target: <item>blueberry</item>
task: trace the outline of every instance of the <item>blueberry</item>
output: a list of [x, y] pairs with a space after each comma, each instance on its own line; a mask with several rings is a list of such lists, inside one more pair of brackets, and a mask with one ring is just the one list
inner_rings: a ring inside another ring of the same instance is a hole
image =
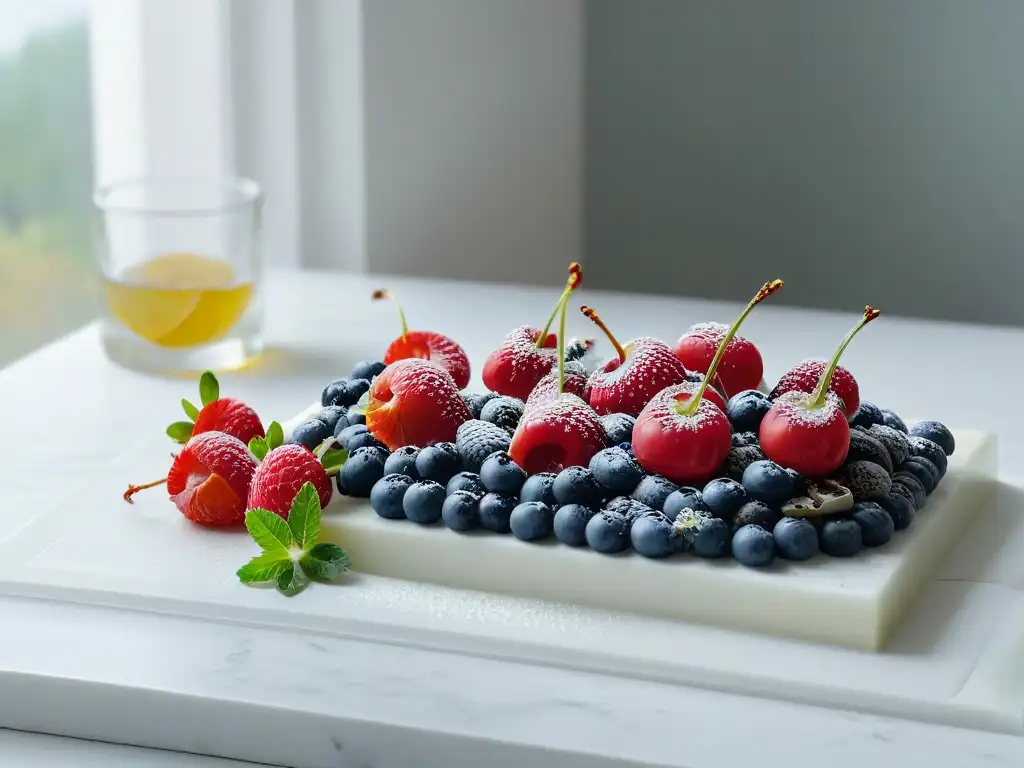
[[481, 393], [464, 393], [462, 396], [470, 410], [473, 419], [480, 419], [482, 410], [485, 405], [492, 400], [500, 396], [500, 393], [490, 392], [485, 392]]
[[404, 446], [391, 453], [388, 457], [385, 463], [385, 474], [403, 474], [415, 480], [420, 478], [415, 466], [416, 458], [421, 450], [415, 446]]
[[906, 497], [913, 502], [916, 511], [922, 510], [926, 502], [927, 494], [924, 486], [918, 478], [912, 473], [908, 471], [898, 471], [893, 474], [890, 492], [894, 493], [898, 493]]
[[731, 437], [731, 445], [735, 447], [758, 444], [758, 435], [753, 432], [734, 432]]
[[511, 496], [518, 495], [526, 479], [526, 472], [516, 464], [505, 451], [499, 451], [490, 456], [482, 463], [479, 475], [486, 489], [491, 492]]
[[345, 419], [347, 424], [347, 419], [348, 409], [342, 406], [328, 406], [323, 408], [318, 416], [327, 426], [330, 431], [330, 436], [333, 436], [339, 422]]
[[725, 413], [732, 427], [733, 432], [757, 432], [763, 418], [771, 406], [772, 402], [766, 394], [756, 390], [747, 390], [736, 394], [727, 401]]
[[591, 518], [597, 513], [591, 508], [576, 504], [567, 504], [558, 508], [554, 515], [553, 527], [556, 538], [561, 542], [570, 546], [579, 547], [587, 544], [586, 527]]
[[507, 396], [499, 396], [488, 401], [481, 409], [480, 419], [496, 425], [504, 429], [511, 435], [515, 430], [524, 411], [524, 405], [523, 401]]
[[944, 476], [948, 468], [948, 459], [942, 448], [935, 442], [926, 438], [918, 436], [909, 436], [908, 440], [911, 456], [924, 458], [930, 461], [938, 470], [940, 479]]
[[591, 469], [579, 466], [572, 466], [564, 469], [556, 475], [552, 487], [552, 491], [558, 504], [568, 504], [572, 503], [595, 507], [600, 506], [604, 493]]
[[363, 447], [351, 452], [336, 477], [336, 482], [339, 492], [345, 495], [363, 498], [369, 497], [371, 491], [376, 482], [383, 477], [386, 454], [381, 449], [374, 447]]
[[906, 461], [910, 454], [910, 446], [908, 436], [893, 428], [885, 425], [873, 424], [868, 428], [868, 433], [879, 441], [886, 449], [889, 454], [894, 467]]
[[552, 488], [555, 477], [555, 473], [537, 473], [527, 478], [520, 491], [519, 497], [522, 502], [538, 501], [546, 504], [554, 509], [557, 505]]
[[765, 455], [759, 445], [753, 445], [735, 446], [731, 447], [726, 457], [724, 468], [725, 475], [731, 479], [741, 482], [745, 469], [755, 462], [765, 460]]
[[913, 502], [905, 496], [897, 493], [890, 493], [876, 500], [879, 506], [889, 513], [894, 525], [894, 530], [904, 530], [912, 523], [916, 513]]
[[785, 468], [785, 472], [790, 476], [793, 484], [793, 496], [800, 496], [805, 494], [807, 489], [807, 483], [805, 478], [800, 473], [793, 469], [789, 468]]
[[382, 443], [369, 432], [364, 425], [357, 425], [353, 427], [349, 427], [349, 429], [356, 429], [361, 428], [365, 431], [351, 433], [347, 440], [347, 448], [350, 452], [363, 447], [377, 447], [387, 452], [386, 446]]
[[364, 360], [357, 363], [352, 370], [349, 378], [352, 380], [358, 380], [362, 379], [371, 381], [386, 368], [386, 364], [382, 361]]
[[939, 480], [939, 470], [929, 460], [922, 457], [913, 457], [904, 462], [898, 469], [899, 472], [908, 472], [918, 479], [925, 491], [925, 495], [930, 495], [934, 490]]
[[680, 486], [659, 475], [646, 475], [632, 492], [631, 497], [656, 510], [663, 510], [666, 499]]
[[858, 409], [851, 420], [852, 426], [861, 426], [868, 428], [873, 424], [884, 424], [883, 416], [880, 408], [876, 405], [867, 401], [861, 401], [860, 405]]
[[[335, 433], [335, 438], [342, 448], [348, 450], [350, 440], [357, 435], [369, 434], [368, 428], [364, 425], [350, 425], [340, 429]], [[339, 421], [339, 426], [343, 423]]]
[[365, 425], [366, 421], [365, 415], [362, 411], [358, 411], [354, 409], [350, 409], [347, 414], [345, 419], [339, 420], [338, 427], [340, 427], [346, 420], [349, 426], [356, 425]]
[[602, 510], [612, 512], [624, 516], [630, 524], [642, 516], [657, 511], [642, 502], [631, 497], [625, 496], [619, 496], [610, 500], [603, 505]]
[[793, 517], [783, 517], [774, 525], [773, 536], [777, 553], [782, 558], [794, 561], [804, 561], [810, 559], [819, 551], [818, 534], [814, 526], [805, 519]]
[[438, 443], [421, 449], [416, 459], [416, 469], [421, 478], [433, 480], [442, 485], [447, 483], [461, 468], [461, 461], [454, 444], [450, 443]]
[[893, 520], [885, 509], [873, 502], [857, 502], [848, 514], [860, 528], [863, 545], [867, 547], [875, 547], [883, 545], [891, 539], [895, 529]]
[[838, 476], [839, 483], [850, 490], [855, 501], [860, 501], [874, 499], [889, 493], [891, 486], [891, 479], [889, 473], [882, 467], [870, 461], [856, 461], [843, 466]]
[[586, 541], [594, 551], [606, 554], [611, 554], [623, 551], [629, 546], [631, 522], [625, 515], [611, 510], [602, 510], [590, 519], [586, 526], [585, 533]]
[[510, 526], [513, 536], [523, 541], [536, 541], [547, 537], [552, 534], [554, 513], [549, 506], [541, 502], [533, 501], [519, 503], [512, 511], [510, 517]]
[[667, 497], [662, 507], [662, 510], [670, 520], [674, 520], [677, 514], [683, 510], [688, 508], [694, 511], [706, 511], [706, 506], [701, 493], [698, 489], [690, 487], [681, 487]]
[[886, 471], [891, 473], [893, 469], [892, 459], [888, 451], [883, 444], [866, 429], [851, 429], [850, 434], [850, 442], [845, 462], [864, 461], [870, 461], [883, 467]]
[[407, 490], [403, 502], [403, 508], [408, 519], [414, 522], [426, 525], [435, 523], [441, 519], [443, 505], [446, 498], [444, 487], [432, 480], [422, 480], [412, 484]]
[[726, 478], [720, 478], [709, 481], [702, 491], [703, 501], [708, 510], [716, 517], [731, 520], [742, 505], [748, 501], [748, 496], [743, 486], [736, 481]]
[[912, 436], [921, 437], [930, 440], [940, 446], [946, 455], [949, 456], [953, 454], [955, 449], [955, 439], [951, 431], [942, 423], [935, 421], [926, 421], [915, 424], [908, 433]]
[[327, 385], [322, 393], [321, 404], [327, 406], [335, 405], [349, 407], [355, 405], [363, 395], [368, 391], [370, 383], [367, 379], [338, 379]]
[[820, 550], [826, 554], [836, 557], [851, 557], [857, 554], [863, 547], [863, 540], [860, 526], [852, 519], [848, 517], [839, 517], [825, 520], [819, 532], [819, 542]]
[[732, 519], [732, 525], [734, 532], [745, 525], [759, 525], [766, 530], [772, 530], [781, 516], [781, 512], [777, 508], [758, 500], [751, 500], [742, 505]]
[[450, 530], [462, 532], [472, 530], [480, 524], [479, 511], [479, 505], [480, 497], [466, 490], [457, 490], [446, 496], [441, 508], [441, 516], [444, 523]]
[[631, 443], [633, 430], [636, 420], [633, 416], [622, 413], [612, 413], [599, 417], [606, 436], [607, 445], [614, 446], [624, 443]]
[[492, 532], [506, 534], [511, 532], [510, 521], [511, 513], [519, 501], [514, 497], [504, 495], [490, 491], [479, 500], [479, 514], [481, 527]]
[[769, 459], [752, 462], [744, 471], [742, 477], [742, 485], [750, 498], [772, 504], [780, 504], [790, 498], [793, 494], [793, 486], [792, 479], [781, 466]]
[[477, 419], [465, 422], [457, 428], [456, 448], [464, 469], [475, 472], [479, 472], [484, 460], [493, 453], [500, 451], [506, 451], [510, 446], [511, 439], [508, 432], [495, 424]]
[[402, 519], [406, 517], [403, 506], [403, 500], [407, 490], [415, 481], [403, 474], [386, 474], [373, 485], [370, 494], [370, 504], [374, 511], [381, 517], [387, 519]]
[[644, 472], [634, 457], [620, 447], [611, 447], [603, 450], [594, 455], [589, 463], [589, 468], [594, 477], [604, 491], [611, 495], [632, 493], [643, 477]]
[[333, 437], [333, 432], [321, 418], [313, 417], [301, 423], [294, 428], [289, 442], [302, 445], [311, 450], [317, 449], [327, 438]]
[[478, 474], [470, 472], [460, 472], [449, 479], [446, 486], [446, 494], [451, 495], [457, 491], [466, 491], [478, 498], [482, 497], [486, 492]]
[[732, 553], [737, 562], [749, 567], [766, 567], [773, 563], [775, 556], [775, 546], [772, 534], [758, 525], [749, 524], [742, 527], [734, 533], [732, 541]]
[[729, 554], [732, 535], [732, 530], [730, 526], [724, 519], [712, 518], [700, 522], [692, 543], [692, 550], [695, 555], [706, 558], [718, 558]]
[[630, 528], [630, 538], [633, 549], [638, 553], [648, 558], [663, 558], [681, 550], [683, 545], [683, 539], [677, 534], [671, 521], [662, 512], [652, 512], [637, 519]]

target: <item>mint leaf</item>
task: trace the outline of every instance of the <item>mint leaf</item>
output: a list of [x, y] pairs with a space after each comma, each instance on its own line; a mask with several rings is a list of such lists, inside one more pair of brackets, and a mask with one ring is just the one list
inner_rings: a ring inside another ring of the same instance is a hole
[[173, 423], [166, 429], [166, 434], [173, 440], [182, 444], [187, 443], [193, 433], [194, 423], [182, 421]]
[[351, 560], [347, 552], [335, 544], [325, 542], [316, 545], [303, 555], [300, 560], [300, 566], [310, 578], [320, 581], [328, 581], [336, 578], [348, 570]]
[[270, 448], [267, 442], [264, 438], [257, 437], [253, 437], [250, 441], [248, 445], [250, 451], [261, 463], [269, 452]]
[[218, 399], [219, 397], [219, 384], [214, 374], [210, 371], [205, 371], [200, 378], [199, 386], [201, 401], [204, 406]]
[[259, 583], [276, 581], [281, 574], [292, 566], [292, 562], [288, 555], [277, 552], [264, 552], [251, 560], [239, 569], [236, 573], [242, 583]]
[[298, 547], [303, 550], [307, 550], [316, 545], [319, 534], [321, 518], [321, 508], [318, 494], [313, 484], [307, 481], [302, 486], [296, 495], [290, 508], [288, 519], [288, 525]]
[[185, 413], [194, 423], [199, 417], [199, 409], [186, 399], [182, 398], [181, 403]]
[[255, 541], [265, 553], [277, 553], [283, 557], [290, 557], [289, 551], [292, 543], [292, 536], [287, 522], [279, 516], [268, 510], [257, 508], [248, 511], [245, 516], [245, 525]]
[[332, 474], [341, 468], [347, 460], [348, 456], [348, 451], [344, 449], [329, 449], [321, 456], [320, 461], [325, 470], [328, 474]]
[[356, 404], [350, 407], [350, 412], [352, 413], [365, 415], [369, 404], [369, 390], [360, 397]]
[[284, 442], [284, 435], [282, 426], [276, 421], [272, 421], [267, 429], [266, 440], [271, 450], [281, 446]]
[[303, 591], [310, 583], [308, 578], [301, 568], [293, 565], [289, 565], [286, 570], [279, 575], [277, 580], [278, 590], [286, 596], [291, 597], [296, 595]]

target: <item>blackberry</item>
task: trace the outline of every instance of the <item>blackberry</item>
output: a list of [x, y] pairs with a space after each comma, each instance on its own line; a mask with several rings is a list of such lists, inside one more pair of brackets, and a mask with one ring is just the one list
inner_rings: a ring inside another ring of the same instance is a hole
[[511, 439], [507, 431], [492, 423], [477, 419], [465, 422], [458, 427], [456, 439], [456, 449], [465, 470], [478, 473], [485, 459], [493, 453], [500, 451], [507, 451], [510, 445]]
[[727, 455], [724, 466], [725, 474], [731, 479], [740, 482], [747, 467], [766, 458], [761, 449], [757, 444], [732, 447]]
[[855, 461], [844, 466], [839, 474], [838, 482], [849, 489], [857, 502], [877, 499], [889, 493], [891, 488], [891, 479], [889, 473], [882, 467], [870, 461]]
[[758, 445], [758, 435], [754, 432], [734, 432], [731, 436], [731, 445], [735, 447], [753, 445]]
[[870, 461], [881, 466], [890, 474], [893, 470], [893, 465], [891, 457], [888, 451], [878, 438], [871, 434], [868, 430], [852, 429], [850, 433], [850, 444], [845, 462], [850, 463], [857, 461]]
[[885, 425], [873, 424], [868, 428], [868, 434], [878, 440], [888, 451], [894, 467], [899, 465], [906, 461], [910, 454], [910, 444], [907, 435], [894, 428]]
[[935, 442], [926, 438], [915, 436], [910, 436], [908, 440], [911, 456], [924, 458], [930, 461], [938, 470], [940, 479], [945, 475], [948, 467], [948, 459], [942, 448]]
[[516, 398], [505, 396], [499, 396], [488, 401], [481, 409], [480, 419], [498, 426], [505, 430], [511, 436], [514, 432], [523, 414], [524, 408], [524, 402]]
[[473, 419], [481, 419], [481, 411], [485, 404], [500, 396], [498, 393], [488, 392], [484, 393], [463, 393], [461, 396], [469, 408]]

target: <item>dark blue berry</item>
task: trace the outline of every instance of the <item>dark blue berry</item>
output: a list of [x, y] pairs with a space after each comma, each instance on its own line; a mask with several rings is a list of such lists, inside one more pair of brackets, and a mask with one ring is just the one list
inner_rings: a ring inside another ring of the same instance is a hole
[[747, 467], [756, 462], [766, 460], [765, 455], [759, 445], [745, 445], [743, 446], [732, 446], [727, 454], [723, 469], [726, 476], [741, 483], [743, 474]]
[[749, 500], [749, 498], [742, 484], [727, 478], [718, 478], [710, 481], [702, 491], [702, 496], [705, 506], [714, 516], [729, 520], [738, 512], [739, 508]]
[[342, 428], [335, 433], [335, 438], [341, 447], [347, 450], [349, 449], [349, 444], [352, 438], [359, 435], [369, 434], [367, 427], [364, 425], [350, 425]]
[[414, 481], [406, 475], [400, 474], [386, 474], [373, 485], [370, 494], [370, 503], [372, 508], [380, 517], [388, 519], [402, 519], [406, 517], [403, 506], [403, 500], [406, 492]]
[[500, 396], [498, 393], [488, 392], [483, 393], [464, 393], [462, 396], [470, 410], [473, 419], [477, 420], [480, 419], [482, 408], [487, 402]]
[[[347, 448], [350, 452], [363, 447], [376, 447], [381, 449], [387, 453], [386, 446], [376, 438], [368, 431], [356, 432], [350, 435], [347, 440]], [[360, 427], [365, 430], [365, 425], [358, 425], [355, 427], [349, 427], [349, 429], [356, 429]]]
[[345, 419], [339, 420], [338, 424], [339, 428], [346, 420], [349, 425], [365, 425], [366, 422], [365, 413], [354, 409], [350, 409], [347, 414]]
[[644, 477], [632, 492], [631, 497], [636, 500], [655, 510], [663, 509], [667, 498], [680, 487], [663, 476], [651, 474]]
[[881, 410], [884, 424], [890, 427], [906, 434], [909, 431], [907, 426], [900, 416], [894, 410], [882, 408]]
[[579, 504], [595, 507], [599, 506], [604, 496], [604, 492], [591, 469], [579, 466], [572, 466], [564, 469], [556, 475], [552, 489], [557, 504]]
[[946, 455], [949, 456], [953, 454], [955, 449], [955, 439], [951, 431], [942, 423], [935, 421], [924, 421], [916, 424], [910, 428], [909, 433], [912, 436], [921, 437], [930, 440], [940, 446]]
[[726, 415], [732, 427], [733, 432], [741, 433], [758, 431], [763, 418], [771, 406], [771, 401], [767, 395], [757, 390], [748, 390], [739, 393], [730, 398], [726, 403]]
[[339, 379], [328, 384], [322, 392], [321, 405], [326, 406], [336, 405], [347, 407], [355, 405], [363, 395], [368, 391], [370, 383], [367, 379]]
[[620, 496], [607, 501], [601, 509], [622, 515], [631, 523], [643, 515], [650, 514], [657, 511], [640, 501], [628, 496]]
[[751, 500], [742, 505], [732, 519], [733, 531], [737, 530], [745, 525], [759, 525], [770, 532], [782, 516], [778, 508], [758, 500]]
[[792, 478], [783, 468], [773, 461], [765, 459], [751, 463], [744, 471], [742, 477], [742, 485], [750, 498], [772, 504], [780, 504], [793, 496], [793, 485]]
[[587, 524], [596, 513], [594, 509], [576, 504], [568, 504], [558, 508], [554, 516], [553, 527], [556, 538], [561, 542], [570, 546], [579, 547], [587, 544], [586, 531]]
[[438, 443], [421, 449], [416, 459], [416, 469], [421, 478], [432, 480], [444, 486], [461, 468], [461, 461], [453, 443]]
[[487, 492], [480, 479], [479, 475], [471, 472], [460, 472], [450, 478], [446, 486], [446, 492], [449, 496], [457, 491], [466, 491], [479, 498]]
[[507, 451], [510, 445], [511, 438], [508, 432], [497, 425], [476, 419], [465, 422], [457, 428], [456, 448], [464, 469], [475, 472], [479, 472], [484, 460], [493, 453], [500, 451]]
[[479, 515], [481, 527], [492, 532], [506, 534], [511, 532], [510, 521], [511, 512], [519, 502], [514, 496], [508, 496], [492, 492], [483, 496], [479, 502]]
[[852, 519], [848, 517], [839, 517], [826, 520], [822, 525], [819, 534], [819, 542], [820, 550], [826, 554], [836, 557], [852, 557], [863, 549], [863, 540], [860, 526]]
[[924, 489], [926, 495], [930, 495], [934, 490], [939, 480], [939, 470], [929, 460], [922, 457], [912, 457], [899, 466], [898, 472], [908, 472], [914, 476], [921, 484]]
[[706, 558], [719, 558], [728, 554], [733, 533], [728, 521], [718, 518], [711, 518], [699, 521], [691, 546], [693, 553], [698, 556]]
[[663, 513], [655, 511], [644, 515], [635, 520], [630, 529], [630, 540], [633, 548], [637, 553], [650, 558], [663, 558], [682, 550], [685, 540], [676, 532], [672, 523]]
[[313, 417], [297, 425], [292, 431], [290, 442], [304, 446], [313, 451], [328, 438], [333, 437], [333, 432], [321, 418]]
[[913, 502], [916, 511], [921, 510], [925, 506], [927, 495], [924, 485], [912, 472], [899, 470], [893, 474], [891, 482], [890, 492], [903, 495]]
[[527, 478], [518, 494], [521, 501], [538, 501], [546, 504], [554, 509], [557, 505], [552, 488], [555, 477], [555, 473], [537, 473]]
[[884, 419], [880, 408], [876, 405], [867, 401], [861, 401], [860, 405], [858, 409], [851, 420], [851, 425], [856, 426], [861, 426], [868, 429], [872, 424], [884, 424]]
[[805, 494], [807, 489], [806, 479], [800, 473], [795, 470], [787, 467], [785, 470], [790, 477], [793, 484], [793, 496], [801, 496]]
[[368, 497], [374, 485], [383, 477], [386, 455], [383, 450], [375, 447], [364, 447], [351, 452], [336, 477], [337, 488], [341, 494], [362, 498]]
[[607, 445], [613, 446], [632, 442], [632, 435], [636, 420], [633, 416], [622, 413], [612, 413], [599, 417], [606, 436]]
[[632, 523], [626, 516], [620, 513], [606, 509], [601, 511], [591, 518], [586, 526], [585, 533], [586, 540], [590, 547], [599, 553], [611, 554], [623, 551], [630, 545], [630, 530]]
[[505, 430], [511, 435], [515, 430], [524, 411], [524, 405], [523, 401], [507, 396], [499, 396], [487, 402], [481, 409], [480, 419], [497, 425]]
[[333, 436], [338, 423], [344, 420], [347, 422], [348, 409], [342, 406], [328, 406], [323, 408], [318, 416], [327, 426], [330, 431], [330, 436]]
[[422, 480], [412, 484], [407, 490], [403, 502], [403, 508], [408, 519], [414, 522], [426, 525], [435, 523], [441, 519], [443, 505], [446, 498], [444, 487], [435, 481], [427, 480]]
[[845, 462], [850, 463], [857, 461], [870, 461], [884, 468], [888, 472], [892, 472], [893, 468], [891, 456], [883, 444], [867, 430], [853, 429], [850, 432], [850, 442]]
[[553, 523], [554, 513], [549, 506], [541, 502], [532, 501], [519, 503], [512, 511], [510, 517], [510, 526], [513, 536], [523, 541], [536, 541], [550, 536], [553, 530]]
[[732, 541], [732, 553], [735, 560], [743, 565], [750, 567], [765, 567], [771, 565], [775, 558], [775, 543], [771, 533], [758, 525], [749, 524], [742, 527], [734, 533]]
[[620, 447], [611, 447], [603, 450], [594, 455], [589, 463], [589, 469], [598, 483], [607, 495], [631, 494], [643, 477], [644, 472], [634, 457]]
[[479, 526], [479, 505], [480, 497], [467, 490], [457, 490], [452, 493], [448, 494], [441, 507], [441, 516], [444, 523], [450, 530], [462, 532], [472, 530]]
[[500, 451], [491, 455], [482, 463], [479, 475], [486, 489], [491, 492], [511, 496], [518, 495], [526, 479], [526, 472], [516, 464], [505, 451]]
[[688, 508], [694, 511], [706, 511], [706, 507], [701, 493], [698, 489], [690, 487], [681, 487], [667, 497], [662, 507], [662, 510], [670, 520], [674, 520], [677, 514], [683, 510]]
[[860, 528], [863, 545], [867, 547], [875, 547], [883, 545], [891, 539], [894, 532], [894, 522], [886, 510], [876, 503], [867, 501], [856, 503], [848, 514]]
[[908, 436], [898, 430], [885, 425], [874, 424], [868, 429], [868, 433], [882, 444], [888, 452], [893, 466], [897, 466], [905, 461], [910, 456], [910, 446]]
[[352, 370], [349, 378], [352, 380], [358, 380], [362, 379], [371, 381], [386, 368], [386, 364], [382, 361], [364, 360], [357, 363]]
[[758, 435], [754, 432], [734, 432], [731, 436], [731, 447], [738, 447], [750, 445], [758, 445]]
[[403, 474], [415, 480], [420, 478], [415, 466], [416, 458], [421, 450], [415, 446], [404, 446], [391, 453], [388, 457], [385, 463], [385, 474]]
[[806, 561], [819, 552], [818, 533], [815, 527], [805, 519], [794, 517], [784, 517], [775, 524], [773, 531], [773, 536], [778, 555], [785, 559], [795, 561]]
[[910, 526], [916, 514], [913, 502], [905, 496], [898, 493], [890, 493], [876, 500], [879, 506], [889, 513], [894, 525], [894, 530], [904, 530]]
[[948, 468], [948, 459], [944, 451], [938, 444], [931, 440], [918, 436], [909, 436], [908, 441], [911, 456], [924, 458], [931, 462], [939, 472], [940, 479], [944, 476]]

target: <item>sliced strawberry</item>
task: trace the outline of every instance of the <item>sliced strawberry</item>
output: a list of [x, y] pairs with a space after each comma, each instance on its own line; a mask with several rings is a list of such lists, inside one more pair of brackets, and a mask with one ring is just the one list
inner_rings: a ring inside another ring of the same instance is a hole
[[174, 460], [166, 478], [168, 494], [175, 505], [186, 518], [198, 524], [216, 526], [237, 525], [244, 521], [247, 497], [257, 462], [244, 444], [235, 437], [219, 432], [205, 432], [190, 439]]

